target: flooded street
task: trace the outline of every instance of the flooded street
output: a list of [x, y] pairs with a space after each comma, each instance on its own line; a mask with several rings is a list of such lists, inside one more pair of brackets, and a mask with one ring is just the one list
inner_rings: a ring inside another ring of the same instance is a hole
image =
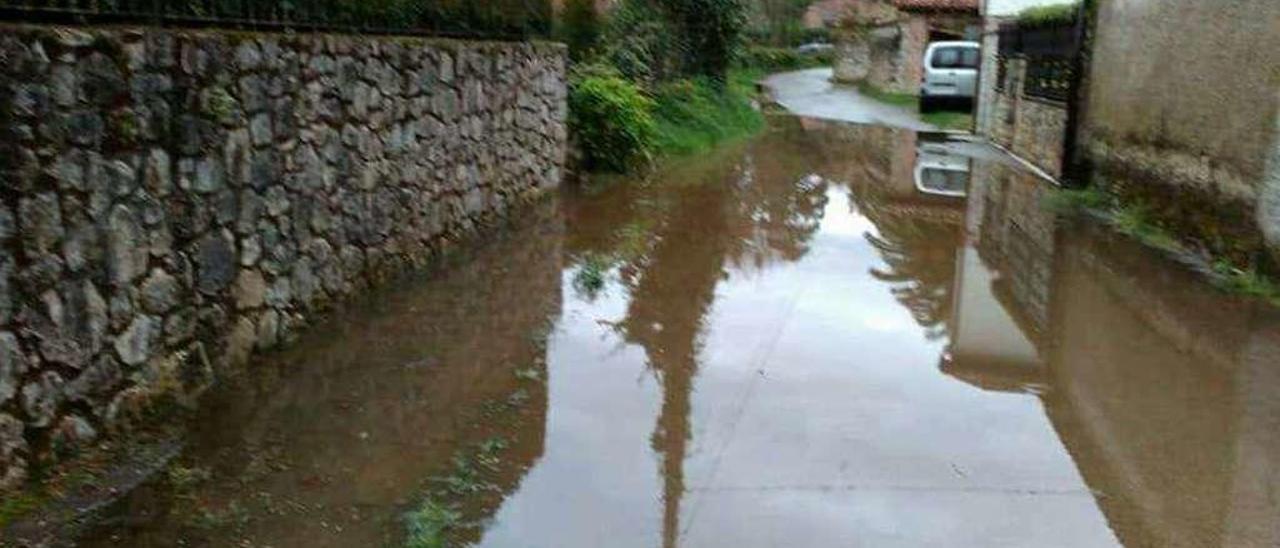
[[430, 271], [367, 298], [307, 333], [288, 351], [260, 360], [239, 380], [219, 388], [194, 421], [186, 448], [170, 469], [126, 498], [81, 540], [85, 546], [400, 546], [414, 527], [443, 524], [449, 544], [494, 547], [1162, 546], [1265, 547], [1280, 543], [1280, 315], [1262, 305], [1227, 296], [1144, 249], [1080, 222], [1061, 220], [1042, 203], [1052, 186], [987, 148], [911, 131], [780, 116], [756, 139], [671, 165], [644, 180], [604, 180], [531, 205], [497, 236], [457, 249]]

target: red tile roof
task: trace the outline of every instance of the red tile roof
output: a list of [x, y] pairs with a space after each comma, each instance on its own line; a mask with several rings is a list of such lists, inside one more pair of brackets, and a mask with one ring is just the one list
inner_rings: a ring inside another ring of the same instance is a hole
[[894, 7], [904, 11], [971, 11], [976, 13], [979, 8], [979, 0], [893, 0]]

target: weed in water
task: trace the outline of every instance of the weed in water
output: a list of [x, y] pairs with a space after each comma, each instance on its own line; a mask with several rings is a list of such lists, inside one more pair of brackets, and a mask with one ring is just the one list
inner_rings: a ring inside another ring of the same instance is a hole
[[1113, 213], [1112, 220], [1117, 230], [1124, 234], [1128, 235], [1147, 245], [1169, 252], [1181, 252], [1185, 250], [1181, 243], [1169, 232], [1152, 221], [1145, 207], [1138, 205], [1127, 205], [1116, 209]]
[[188, 494], [197, 486], [209, 480], [212, 475], [209, 469], [202, 467], [188, 467], [178, 464], [176, 464], [169, 469], [167, 474], [169, 483], [176, 492], [184, 495]]
[[12, 493], [6, 495], [0, 502], [0, 528], [6, 527], [9, 523], [22, 517], [39, 507], [44, 498], [42, 495], [35, 493]]
[[199, 529], [207, 530], [224, 529], [228, 528], [241, 529], [248, 524], [251, 519], [251, 512], [236, 501], [232, 501], [225, 507], [221, 509], [203, 508], [194, 517], [191, 525]]
[[1280, 305], [1280, 287], [1272, 280], [1255, 269], [1241, 269], [1223, 258], [1213, 262], [1212, 268], [1216, 275], [1216, 282], [1219, 287], [1230, 292], [1260, 298], [1276, 305]]
[[574, 277], [574, 286], [589, 299], [593, 299], [605, 285], [606, 275], [610, 265], [605, 257], [595, 254], [589, 254], [584, 256], [578, 271]]
[[1084, 212], [1089, 210], [1104, 211], [1111, 207], [1111, 199], [1105, 192], [1095, 187], [1090, 187], [1083, 189], [1058, 189], [1048, 195], [1043, 202], [1043, 206], [1050, 211], [1063, 214], [1072, 214]]
[[462, 515], [459, 511], [431, 499], [427, 499], [415, 510], [405, 515], [406, 526], [408, 530], [408, 537], [405, 544], [409, 548], [443, 548], [448, 545], [448, 534], [450, 530], [458, 526], [462, 519]]

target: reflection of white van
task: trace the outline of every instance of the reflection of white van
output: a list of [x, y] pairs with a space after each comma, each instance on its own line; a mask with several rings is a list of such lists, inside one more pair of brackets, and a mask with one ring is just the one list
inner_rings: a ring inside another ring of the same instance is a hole
[[944, 102], [962, 102], [971, 106], [976, 93], [980, 60], [980, 45], [976, 42], [954, 41], [931, 42], [925, 53], [923, 63], [924, 73], [920, 91], [920, 111], [925, 112], [931, 111]]

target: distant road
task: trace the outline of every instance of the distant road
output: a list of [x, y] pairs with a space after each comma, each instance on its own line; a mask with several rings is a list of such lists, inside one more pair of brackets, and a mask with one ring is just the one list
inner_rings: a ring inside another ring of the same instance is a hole
[[831, 82], [832, 68], [819, 68], [771, 75], [763, 82], [770, 90], [776, 102], [797, 115], [819, 118], [905, 128], [920, 131], [938, 131], [937, 127], [922, 121], [913, 109], [883, 103], [861, 94], [853, 86], [837, 85]]

